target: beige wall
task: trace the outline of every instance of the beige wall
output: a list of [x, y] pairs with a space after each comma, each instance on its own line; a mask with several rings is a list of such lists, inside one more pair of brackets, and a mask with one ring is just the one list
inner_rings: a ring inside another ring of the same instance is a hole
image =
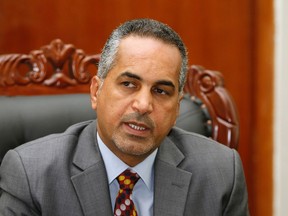
[[288, 162], [288, 135], [287, 137], [288, 129], [288, 90], [287, 86], [288, 82], [288, 12], [288, 2], [285, 0], [275, 0], [274, 4], [275, 14], [275, 53], [275, 97], [274, 95], [275, 100], [274, 139], [274, 212], [274, 216], [282, 216], [287, 215], [288, 209], [287, 200], [288, 202], [288, 170], [287, 166]]

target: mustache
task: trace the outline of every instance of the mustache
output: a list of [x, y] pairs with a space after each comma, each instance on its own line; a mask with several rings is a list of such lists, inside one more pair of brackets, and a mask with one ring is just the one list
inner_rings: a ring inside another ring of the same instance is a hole
[[150, 129], [154, 129], [155, 128], [155, 124], [153, 120], [147, 115], [142, 115], [136, 112], [137, 113], [132, 113], [124, 115], [121, 120], [124, 122], [135, 121], [135, 119], [138, 123], [142, 123], [149, 127]]

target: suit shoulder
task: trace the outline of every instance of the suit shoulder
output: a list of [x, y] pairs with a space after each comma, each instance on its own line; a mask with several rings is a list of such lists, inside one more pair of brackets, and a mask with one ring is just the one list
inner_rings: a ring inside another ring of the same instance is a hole
[[214, 155], [218, 156], [225, 155], [229, 155], [233, 157], [233, 150], [230, 148], [210, 138], [194, 133], [183, 130], [179, 128], [174, 127], [169, 134], [169, 138], [178, 148], [185, 156], [193, 156], [195, 157], [200, 154], [201, 155]]
[[200, 170], [205, 170], [204, 174], [205, 173], [212, 173], [219, 172], [226, 176], [230, 176], [230, 178], [233, 178], [233, 174], [235, 169], [235, 165], [241, 163], [241, 160], [237, 151], [215, 141], [209, 138], [193, 133], [187, 132], [183, 130], [174, 127], [169, 135], [169, 137], [172, 142], [178, 149], [182, 153], [184, 157], [182, 161], [179, 166], [180, 167], [185, 170], [191, 172], [194, 170], [194, 174], [199, 173], [197, 174], [204, 173]]

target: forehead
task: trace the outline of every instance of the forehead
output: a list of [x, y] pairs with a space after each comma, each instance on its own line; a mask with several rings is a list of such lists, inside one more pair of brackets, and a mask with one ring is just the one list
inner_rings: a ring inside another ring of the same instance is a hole
[[181, 58], [180, 52], [176, 46], [177, 45], [170, 44], [159, 39], [151, 37], [146, 36], [140, 37], [142, 36], [133, 35], [129, 35], [131, 36], [126, 37], [121, 40], [119, 45], [118, 54], [121, 54], [126, 53], [124, 54], [143, 55], [147, 54], [149, 55], [153, 54], [153, 52], [165, 51], [165, 54], [169, 54], [174, 57], [178, 57], [179, 56]]
[[181, 67], [181, 63], [182, 61], [181, 57], [180, 52], [176, 46], [169, 44], [157, 39], [149, 37], [129, 36], [121, 40], [117, 54], [116, 62], [115, 67], [121, 70], [127, 70], [131, 69], [130, 73], [131, 72], [141, 72], [148, 73], [150, 72], [156, 75], [159, 73], [164, 76], [172, 76], [178, 78]]
[[106, 78], [110, 77], [113, 80], [127, 72], [135, 75], [139, 77], [142, 81], [153, 84], [155, 83], [159, 83], [159, 80], [172, 83], [176, 88], [179, 88], [179, 78], [181, 66], [182, 59], [181, 58], [180, 52], [176, 46], [169, 44], [157, 39], [149, 37], [129, 36], [121, 40], [117, 54], [116, 60], [114, 65], [108, 74]]

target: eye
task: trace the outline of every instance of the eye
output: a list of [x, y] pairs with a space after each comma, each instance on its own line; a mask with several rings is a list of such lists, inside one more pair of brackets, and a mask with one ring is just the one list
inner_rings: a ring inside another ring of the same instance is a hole
[[134, 83], [127, 81], [125, 81], [121, 83], [123, 86], [130, 88], [135, 88], [136, 87]]
[[165, 95], [169, 95], [169, 92], [166, 91], [160, 88], [154, 88], [154, 92], [158, 94]]

